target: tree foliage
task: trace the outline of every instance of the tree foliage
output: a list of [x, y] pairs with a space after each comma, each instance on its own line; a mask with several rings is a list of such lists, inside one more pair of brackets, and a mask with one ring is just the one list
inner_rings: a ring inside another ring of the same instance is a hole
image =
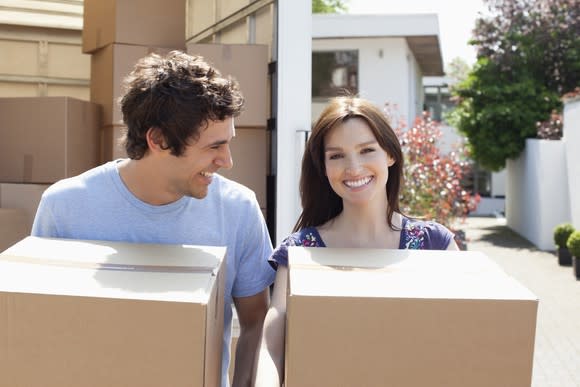
[[478, 60], [468, 77], [453, 90], [459, 101], [458, 107], [449, 118], [468, 138], [472, 157], [487, 169], [498, 170], [505, 166], [506, 159], [517, 157], [524, 148], [526, 138], [535, 137], [537, 132], [537, 122], [547, 120], [554, 109], [561, 109], [560, 95], [575, 89], [580, 82], [580, 2], [576, 0], [486, 0], [490, 13], [477, 19], [471, 44], [476, 45]]
[[[404, 181], [400, 195], [401, 210], [409, 215], [439, 222], [453, 230], [458, 220], [462, 220], [471, 211], [475, 210], [480, 199], [478, 195], [473, 196], [463, 188], [461, 182], [471, 170], [471, 166], [466, 149], [462, 144], [456, 144], [451, 152], [442, 152], [439, 146], [443, 135], [439, 122], [433, 121], [427, 113], [415, 119], [413, 126], [406, 131], [404, 120], [394, 118], [396, 114], [396, 109], [387, 105], [385, 110], [390, 122], [394, 127], [401, 143], [404, 157]], [[461, 244], [461, 240], [456, 241]]]
[[312, 13], [335, 13], [344, 12], [348, 9], [344, 0], [312, 0]]

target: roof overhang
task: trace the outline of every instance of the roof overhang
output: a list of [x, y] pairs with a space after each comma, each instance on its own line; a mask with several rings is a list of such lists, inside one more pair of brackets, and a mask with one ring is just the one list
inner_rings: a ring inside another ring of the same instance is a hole
[[436, 14], [394, 14], [372, 15], [344, 14], [314, 14], [312, 21], [312, 39], [341, 39], [364, 38], [385, 38], [392, 37], [405, 38], [410, 49], [415, 57], [424, 76], [439, 76], [444, 75], [442, 58], [439, 39], [439, 33], [438, 18]]

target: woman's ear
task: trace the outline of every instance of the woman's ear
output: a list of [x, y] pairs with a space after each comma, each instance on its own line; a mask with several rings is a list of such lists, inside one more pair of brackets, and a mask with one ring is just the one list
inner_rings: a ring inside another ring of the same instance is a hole
[[388, 159], [387, 163], [388, 167], [390, 167], [395, 164], [395, 159], [389, 156], [388, 155]]

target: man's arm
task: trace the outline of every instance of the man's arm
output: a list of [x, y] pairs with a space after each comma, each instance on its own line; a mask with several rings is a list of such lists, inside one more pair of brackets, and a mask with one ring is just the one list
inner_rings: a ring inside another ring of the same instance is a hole
[[234, 298], [234, 304], [236, 308], [240, 326], [240, 335], [237, 342], [234, 373], [232, 387], [245, 386], [250, 386], [254, 367], [254, 361], [261, 335], [264, 319], [268, 309], [269, 303], [269, 288], [267, 287], [256, 295], [245, 297]]

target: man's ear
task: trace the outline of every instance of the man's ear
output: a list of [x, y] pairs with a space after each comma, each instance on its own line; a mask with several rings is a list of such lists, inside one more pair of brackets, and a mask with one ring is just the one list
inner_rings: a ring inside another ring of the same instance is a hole
[[164, 137], [161, 130], [156, 127], [150, 127], [146, 133], [146, 138], [148, 147], [150, 151], [156, 152], [163, 151], [167, 149], [167, 145]]

